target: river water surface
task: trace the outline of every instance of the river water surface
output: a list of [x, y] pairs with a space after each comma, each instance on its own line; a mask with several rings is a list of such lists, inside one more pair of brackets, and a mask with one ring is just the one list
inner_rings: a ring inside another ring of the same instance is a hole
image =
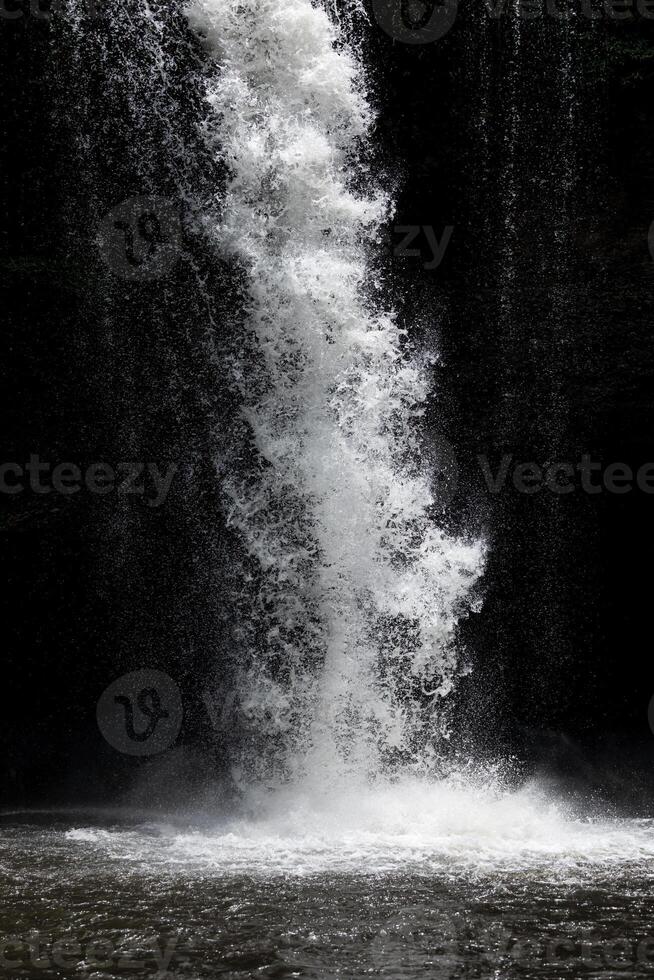
[[257, 817], [222, 819], [207, 816], [169, 820], [128, 811], [4, 812], [0, 843], [3, 974], [14, 977], [143, 977], [166, 974], [187, 977], [544, 977], [640, 977], [654, 974], [651, 885], [654, 874], [654, 820], [602, 819], [575, 815], [531, 788], [505, 793], [444, 785], [406, 784], [328, 795], [279, 794]]

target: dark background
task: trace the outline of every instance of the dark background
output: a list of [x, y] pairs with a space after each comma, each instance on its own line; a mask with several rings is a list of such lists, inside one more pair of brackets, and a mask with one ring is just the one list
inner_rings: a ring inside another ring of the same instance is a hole
[[[361, 34], [378, 118], [370, 163], [381, 181], [397, 189], [396, 224], [454, 228], [440, 267], [424, 270], [425, 257], [395, 254], [402, 237], [390, 227], [376, 257], [392, 300], [418, 340], [436, 341], [441, 353], [425, 435], [449, 498], [438, 518], [457, 532], [484, 533], [490, 548], [481, 610], [464, 621], [460, 642], [474, 668], [460, 689], [458, 726], [463, 747], [479, 754], [516, 753], [529, 768], [635, 810], [648, 804], [653, 742], [646, 711], [654, 689], [650, 634], [654, 497], [634, 488], [630, 493], [518, 493], [511, 483], [492, 495], [482, 479], [480, 455], [496, 470], [504, 453], [518, 462], [624, 462], [635, 468], [654, 459], [653, 421], [652, 264], [647, 237], [654, 214], [654, 23], [641, 17], [520, 21], [519, 44], [515, 14], [493, 19], [482, 5], [465, 3], [448, 35], [430, 44], [403, 45], [379, 27], [373, 9]], [[146, 25], [138, 2], [104, 4], [92, 18], [76, 3], [45, 18], [19, 3], [20, 19], [0, 18], [2, 117], [0, 280], [5, 313], [2, 460], [25, 463], [32, 452], [54, 465], [139, 460], [178, 466], [169, 496], [159, 509], [135, 495], [1, 494], [2, 598], [5, 673], [0, 782], [4, 803], [111, 801], [145, 773], [148, 804], [170, 802], [169, 770], [159, 762], [123, 757], [104, 742], [96, 726], [95, 707], [102, 690], [123, 672], [145, 665], [168, 670], [183, 690], [185, 720], [180, 749], [171, 756], [195, 791], [210, 784], [224, 764], [224, 746], [212, 728], [202, 696], [208, 684], [219, 699], [228, 687], [221, 671], [235, 628], [227, 597], [238, 547], [226, 530], [220, 495], [224, 435], [234, 424], [234, 398], [225, 379], [225, 355], [237, 341], [240, 286], [235, 272], [219, 264], [194, 224], [185, 220], [177, 260], [152, 280], [125, 280], [101, 259], [97, 228], [122, 201], [151, 194], [217, 214], [225, 175], [197, 131], [205, 63], [176, 3], [156, 4], [165, 27], [161, 45]], [[440, 456], [445, 439], [453, 454]]]

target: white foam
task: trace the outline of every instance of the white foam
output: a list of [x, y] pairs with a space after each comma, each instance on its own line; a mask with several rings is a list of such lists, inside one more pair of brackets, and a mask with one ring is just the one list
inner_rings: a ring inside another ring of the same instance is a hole
[[157, 834], [141, 829], [105, 831], [86, 829], [69, 832], [69, 838], [110, 852], [115, 859], [143, 862], [143, 868], [187, 868], [189, 872], [305, 875], [333, 871], [354, 874], [397, 872], [501, 878], [505, 872], [513, 877], [525, 873], [561, 882], [612, 877], [629, 868], [649, 878], [654, 876], [654, 820], [585, 819], [546, 797], [535, 785], [516, 790], [446, 781], [435, 783], [414, 780], [371, 787], [351, 786], [322, 793], [314, 787], [302, 792], [296, 787], [261, 799], [258, 815], [226, 821], [217, 826], [183, 830], [163, 826]]

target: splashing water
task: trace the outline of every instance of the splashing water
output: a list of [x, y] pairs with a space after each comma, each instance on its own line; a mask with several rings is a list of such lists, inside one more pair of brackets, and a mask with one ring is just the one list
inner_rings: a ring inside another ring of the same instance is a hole
[[447, 537], [429, 518], [433, 500], [429, 472], [421, 465], [418, 425], [428, 393], [426, 370], [433, 357], [410, 358], [403, 329], [373, 298], [380, 291], [367, 266], [367, 250], [388, 214], [389, 200], [382, 192], [362, 193], [368, 177], [352, 156], [365, 142], [372, 116], [363, 91], [363, 73], [328, 14], [306, 0], [195, 0], [189, 16], [217, 67], [208, 87], [208, 130], [232, 172], [223, 217], [212, 232], [220, 249], [237, 260], [247, 276], [247, 326], [249, 349], [241, 366], [243, 407], [257, 455], [256, 469], [229, 483], [230, 519], [243, 539], [258, 585], [251, 617], [249, 649], [236, 669], [243, 713], [263, 738], [256, 753], [249, 744], [244, 765], [257, 777], [325, 778], [338, 772], [372, 777], [393, 762], [421, 767], [432, 752], [439, 700], [452, 689], [457, 669], [453, 633], [482, 565], [482, 546]]
[[[431, 356], [413, 357], [401, 328], [376, 298], [381, 288], [367, 270], [367, 254], [390, 208], [386, 196], [361, 192], [371, 181], [354, 153], [363, 151], [371, 120], [360, 67], [326, 12], [301, 0], [196, 0], [190, 16], [213, 61], [208, 89], [207, 141], [232, 174], [223, 216], [210, 230], [220, 255], [229, 254], [244, 272], [247, 344], [233, 368], [254, 450], [254, 466], [240, 473], [237, 456], [228, 493], [231, 521], [245, 547], [241, 601], [244, 623], [233, 667], [241, 728], [241, 782], [278, 788], [276, 794], [249, 792], [245, 806], [230, 814], [218, 790], [206, 811], [162, 823], [161, 814], [1, 814], [0, 859], [8, 883], [2, 896], [7, 934], [28, 937], [38, 908], [42, 930], [61, 936], [63, 923], [77, 946], [81, 922], [91, 921], [94, 938], [120, 945], [115, 892], [130, 911], [130, 936], [146, 950], [154, 929], [185, 935], [197, 976], [279, 975], [280, 963], [311, 976], [460, 976], [473, 955], [469, 934], [483, 950], [487, 926], [499, 921], [517, 940], [583, 942], [596, 925], [604, 943], [626, 933], [635, 950], [649, 925], [654, 859], [654, 826], [651, 820], [589, 819], [531, 786], [515, 789], [493, 768], [484, 780], [458, 772], [428, 780], [442, 727], [442, 707], [461, 670], [454, 643], [457, 621], [469, 606], [483, 560], [482, 545], [451, 539], [432, 520], [432, 481], [421, 461], [419, 425], [426, 399]], [[137, 109], [167, 117], [176, 100], [157, 19], [145, 3], [146, 16], [110, 21], [121, 59], [123, 33], [136, 45], [127, 76]], [[172, 122], [166, 153], [186, 201], [197, 192], [187, 147]], [[574, 968], [568, 961], [545, 972], [519, 964], [519, 976], [557, 978]], [[642, 975], [638, 962], [625, 976]]]
[[613, 881], [630, 868], [643, 878], [654, 878], [654, 823], [651, 819], [587, 818], [564, 803], [552, 800], [533, 782], [512, 791], [495, 782], [449, 778], [438, 783], [408, 779], [392, 785], [379, 781], [364, 792], [344, 788], [319, 799], [317, 792], [289, 786], [270, 796], [265, 815], [224, 817], [217, 821], [215, 812], [193, 814], [187, 824], [179, 813], [166, 823], [152, 815], [149, 820], [124, 812], [118, 815], [128, 824], [121, 827], [116, 815], [106, 814], [110, 826], [99, 830], [103, 815], [88, 814], [65, 836], [71, 841], [90, 845], [89, 851], [110, 856], [113, 861], [137, 861], [146, 871], [172, 863], [188, 869], [262, 875], [285, 873], [299, 875], [334, 872], [352, 875], [379, 873], [414, 873], [466, 880], [472, 876], [496, 882], [526, 876], [533, 882], [571, 884], [587, 881]]

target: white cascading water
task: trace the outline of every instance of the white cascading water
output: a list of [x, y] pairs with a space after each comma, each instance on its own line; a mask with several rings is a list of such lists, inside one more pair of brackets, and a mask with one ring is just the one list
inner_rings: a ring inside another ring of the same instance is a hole
[[[208, 867], [216, 876], [326, 872], [434, 874], [439, 879], [487, 880], [514, 896], [517, 873], [528, 873], [528, 894], [534, 882], [618, 881], [627, 867], [654, 876], [654, 826], [651, 820], [593, 819], [562, 805], [537, 785], [507, 786], [499, 769], [451, 768], [444, 779], [436, 756], [444, 702], [460, 671], [454, 643], [457, 619], [466, 611], [484, 559], [481, 544], [452, 540], [431, 521], [432, 491], [419, 433], [431, 356], [414, 357], [393, 316], [384, 311], [366, 260], [390, 205], [383, 193], [369, 194], [370, 178], [356, 162], [371, 122], [360, 69], [333, 20], [308, 0], [195, 0], [188, 16], [212, 58], [208, 87], [207, 138], [231, 169], [223, 219], [210, 228], [218, 250], [239, 262], [245, 278], [247, 343], [242, 362], [233, 365], [255, 449], [255, 468], [237, 475], [243, 445], [234, 454], [227, 509], [247, 553], [241, 578], [242, 645], [234, 653], [233, 676], [245, 807], [233, 813], [220, 794], [188, 821], [176, 802], [172, 820], [129, 827], [91, 823], [66, 833], [81, 850], [85, 877], [96, 858], [131, 876], [160, 867], [177, 876]], [[133, 111], [167, 113], [175, 94], [165, 92], [175, 62], [157, 14], [145, 0], [138, 12], [118, 5], [109, 22], [115, 51], [126, 52]], [[197, 188], [179, 158], [186, 144], [172, 126], [165, 159], [179, 180], [182, 200], [191, 201]], [[172, 757], [165, 790], [175, 786], [178, 762]]]
[[388, 197], [374, 188], [353, 155], [366, 139], [371, 120], [360, 67], [328, 13], [306, 0], [194, 0], [188, 15], [216, 66], [206, 92], [210, 108], [206, 129], [231, 171], [222, 220], [211, 230], [221, 251], [237, 261], [247, 275], [246, 327], [251, 347], [240, 370], [245, 413], [257, 454], [257, 468], [228, 484], [230, 522], [237, 528], [260, 582], [251, 615], [260, 648], [240, 651], [236, 672], [241, 713], [263, 740], [242, 763], [248, 779], [370, 778], [401, 762], [402, 769], [425, 769], [433, 759], [439, 701], [451, 690], [458, 670], [453, 634], [482, 566], [482, 545], [448, 537], [429, 517], [434, 504], [430, 473], [420, 460], [419, 422], [428, 394], [429, 355], [409, 356], [407, 340], [392, 313], [383, 311], [367, 258], [389, 209]]

